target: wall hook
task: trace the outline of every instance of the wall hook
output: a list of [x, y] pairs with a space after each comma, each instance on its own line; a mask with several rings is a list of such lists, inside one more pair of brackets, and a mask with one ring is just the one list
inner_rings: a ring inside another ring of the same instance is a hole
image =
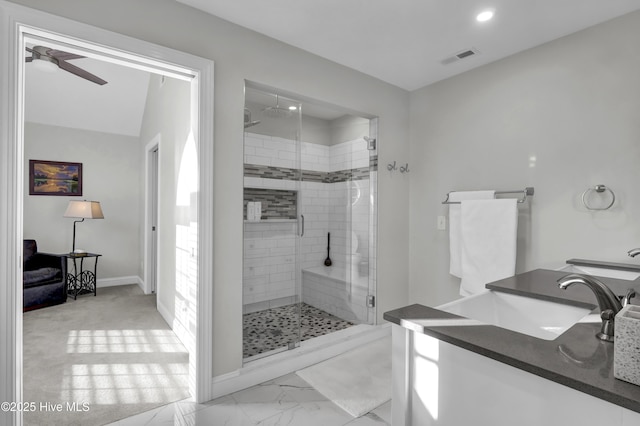
[[401, 166], [400, 168], [400, 172], [403, 173], [409, 173], [409, 167], [407, 162], [405, 166]]
[[397, 170], [396, 161], [394, 161], [392, 165], [390, 162], [387, 166], [387, 168], [390, 172], [391, 171]]

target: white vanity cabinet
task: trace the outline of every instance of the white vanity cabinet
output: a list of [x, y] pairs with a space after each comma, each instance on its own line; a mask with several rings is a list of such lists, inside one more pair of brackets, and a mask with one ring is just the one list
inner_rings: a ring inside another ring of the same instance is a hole
[[[559, 426], [580, 425], [635, 426], [640, 425], [640, 414], [623, 407], [485, 356], [394, 323], [392, 356], [393, 370], [392, 425], [397, 426], [426, 426], [430, 425], [453, 426], [473, 425], [510, 426]], [[629, 386], [621, 382], [621, 386]]]

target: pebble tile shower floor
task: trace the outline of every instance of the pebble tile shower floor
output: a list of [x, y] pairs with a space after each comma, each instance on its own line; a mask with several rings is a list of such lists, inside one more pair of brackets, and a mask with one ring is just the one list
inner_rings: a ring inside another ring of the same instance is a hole
[[[294, 304], [268, 309], [243, 315], [243, 357], [246, 358], [266, 352], [288, 346], [289, 342], [297, 340], [298, 314], [298, 304]], [[300, 325], [301, 341], [303, 341], [347, 328], [355, 324], [341, 319], [315, 307], [302, 303], [300, 308], [301, 312]]]

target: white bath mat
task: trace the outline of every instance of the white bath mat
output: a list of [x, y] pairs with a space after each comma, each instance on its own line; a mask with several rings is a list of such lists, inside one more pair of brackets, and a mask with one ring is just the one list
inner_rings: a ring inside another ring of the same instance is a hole
[[298, 375], [323, 395], [355, 417], [359, 417], [367, 413], [391, 399], [391, 337], [385, 337], [353, 350], [297, 372]]

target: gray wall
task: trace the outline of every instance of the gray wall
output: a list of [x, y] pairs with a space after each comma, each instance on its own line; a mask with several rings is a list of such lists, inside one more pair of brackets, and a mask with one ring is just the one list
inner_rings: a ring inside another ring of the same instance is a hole
[[87, 220], [76, 225], [76, 247], [101, 254], [97, 271], [99, 280], [139, 276], [140, 254], [139, 224], [140, 194], [137, 183], [141, 178], [139, 166], [141, 160], [138, 148], [138, 139], [133, 137], [31, 123], [25, 123], [25, 185], [28, 181], [29, 159], [77, 162], [83, 163], [83, 195], [79, 197], [29, 195], [25, 187], [24, 208], [24, 237], [37, 239], [39, 250], [56, 253], [70, 252], [72, 247], [73, 219], [62, 217], [70, 200], [91, 200], [100, 201], [105, 220]]
[[[357, 139], [369, 134], [369, 119], [351, 115], [345, 115], [336, 119], [328, 120], [307, 115], [303, 114], [301, 120], [301, 141], [311, 143], [329, 146]], [[249, 132], [263, 135], [279, 137], [291, 140], [297, 140], [298, 118], [297, 112], [288, 118], [273, 118], [263, 113], [264, 106], [246, 101], [245, 105], [251, 112], [251, 120], [261, 122], [244, 130]], [[308, 103], [303, 101], [302, 109], [304, 112]]]
[[[627, 250], [640, 244], [640, 193], [637, 188], [640, 177], [640, 49], [640, 13], [636, 12], [416, 91], [411, 96], [411, 238], [410, 242], [411, 264], [410, 301], [434, 306], [458, 297], [459, 281], [448, 274], [448, 232], [436, 231], [436, 216], [447, 214], [448, 208], [441, 203], [449, 191], [487, 189], [509, 190], [535, 186], [535, 196], [520, 208], [518, 271], [558, 266], [571, 257], [638, 263], [625, 255]], [[618, 198], [610, 211], [588, 212], [580, 201], [581, 192], [596, 184], [605, 184], [614, 190]]]
[[365, 118], [355, 116], [347, 115], [331, 121], [331, 145], [337, 144], [362, 138], [364, 136], [369, 136], [369, 132], [370, 120]]
[[[16, 0], [15, 2], [134, 37], [211, 59], [215, 62], [215, 140], [214, 239], [214, 366], [215, 376], [241, 367], [242, 256], [243, 162], [243, 129], [244, 83], [246, 79], [332, 104], [380, 117], [378, 140], [381, 165], [394, 160], [409, 161], [409, 93], [373, 78], [170, 0], [117, 0], [106, 2], [97, 0], [44, 2], [39, 0]], [[408, 181], [380, 174], [379, 185], [378, 308], [378, 321], [382, 322], [382, 315], [386, 310], [407, 304], [409, 243]]]
[[[265, 106], [252, 103], [248, 101], [244, 104], [251, 112], [251, 121], [260, 121], [260, 124], [244, 129], [250, 132], [293, 140], [298, 139], [298, 122], [301, 121], [305, 139], [312, 143], [321, 144], [327, 144], [329, 138], [328, 131], [328, 123], [324, 120], [303, 116], [301, 120], [298, 111], [292, 113], [290, 117], [272, 117], [262, 112]], [[307, 133], [306, 129], [310, 129]]]
[[[181, 161], [184, 149], [190, 130], [190, 83], [172, 78], [162, 78], [157, 75], [152, 75], [149, 81], [146, 106], [141, 126], [139, 149], [141, 174], [140, 184], [141, 194], [144, 194], [144, 159], [146, 155], [145, 147], [159, 135], [160, 146], [159, 151], [159, 161], [158, 238], [158, 279], [157, 284], [158, 304], [166, 319], [172, 324], [171, 320], [175, 315], [176, 293], [176, 228], [179, 213], [176, 200]], [[140, 223], [144, 223], [143, 211], [141, 212]], [[140, 202], [144, 209], [144, 199], [141, 195]], [[139, 241], [144, 241], [142, 232]], [[139, 276], [143, 276], [142, 269]], [[140, 257], [144, 259], [142, 252]]]

